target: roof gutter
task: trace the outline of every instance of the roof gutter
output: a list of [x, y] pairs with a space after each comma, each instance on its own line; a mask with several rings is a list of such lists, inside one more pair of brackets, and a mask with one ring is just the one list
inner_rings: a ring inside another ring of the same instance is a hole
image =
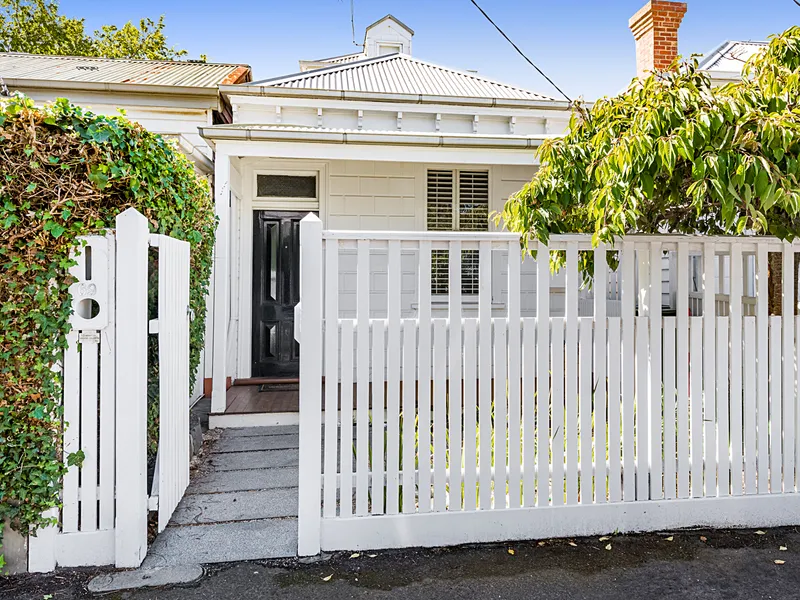
[[180, 149], [196, 166], [200, 172], [206, 175], [213, 173], [214, 169], [214, 163], [187, 139], [182, 135], [180, 135], [177, 140]]
[[201, 136], [210, 141], [264, 141], [329, 143], [338, 144], [386, 144], [410, 146], [443, 147], [498, 148], [511, 149], [534, 149], [551, 136], [530, 137], [446, 135], [407, 134], [399, 135], [391, 133], [354, 132], [270, 130], [221, 126], [198, 127]]
[[118, 83], [73, 81], [65, 80], [52, 80], [9, 78], [4, 78], [6, 85], [11, 89], [15, 87], [41, 89], [56, 89], [112, 92], [174, 95], [178, 93], [183, 95], [217, 97], [218, 91], [216, 87], [204, 88], [200, 87]]
[[445, 96], [417, 94], [383, 93], [292, 88], [252, 85], [220, 85], [220, 93], [227, 95], [244, 95], [283, 98], [303, 98], [360, 101], [385, 102], [402, 102], [418, 104], [457, 105], [466, 105], [480, 107], [498, 107], [558, 110], [568, 111], [572, 108], [569, 102], [556, 100], [531, 100], [496, 98], [485, 98], [461, 96]]

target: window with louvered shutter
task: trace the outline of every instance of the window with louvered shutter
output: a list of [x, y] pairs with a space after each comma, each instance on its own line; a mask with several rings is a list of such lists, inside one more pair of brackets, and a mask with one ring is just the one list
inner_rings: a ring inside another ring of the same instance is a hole
[[[488, 230], [488, 210], [489, 184], [488, 171], [467, 171], [429, 170], [427, 184], [427, 212], [428, 230], [484, 231]], [[479, 266], [479, 256], [476, 250], [463, 250], [462, 255], [461, 272], [462, 280], [462, 294], [475, 296], [478, 292]], [[433, 294], [443, 295], [449, 293], [449, 269], [448, 250], [434, 250], [432, 254], [432, 277], [431, 290]]]

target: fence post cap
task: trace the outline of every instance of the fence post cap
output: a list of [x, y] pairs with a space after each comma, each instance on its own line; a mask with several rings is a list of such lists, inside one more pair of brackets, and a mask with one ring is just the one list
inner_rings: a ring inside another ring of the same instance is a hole
[[129, 220], [134, 221], [134, 222], [138, 220], [146, 222], [146, 217], [136, 209], [134, 207], [130, 207], [120, 213], [116, 217], [117, 222]]
[[310, 212], [300, 221], [303, 222], [308, 222], [313, 223], [318, 222], [322, 223], [318, 216], [311, 212]]

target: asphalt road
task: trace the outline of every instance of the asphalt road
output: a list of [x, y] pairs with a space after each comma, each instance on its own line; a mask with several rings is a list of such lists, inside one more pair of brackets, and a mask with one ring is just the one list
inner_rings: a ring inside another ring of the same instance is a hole
[[[360, 553], [356, 558], [345, 552], [313, 564], [285, 563], [241, 563], [209, 567], [203, 579], [185, 586], [121, 592], [103, 596], [115, 600], [225, 600], [385, 598], [390, 599], [539, 599], [659, 599], [666, 598], [721, 599], [800, 598], [800, 534], [797, 529], [783, 528], [759, 534], [752, 530], [739, 532], [697, 531], [661, 535], [616, 536], [609, 539], [592, 538], [442, 549]], [[0, 599], [41, 600], [52, 594], [52, 600], [90, 598], [85, 585], [95, 572], [65, 570], [54, 575], [18, 577], [0, 581]]]

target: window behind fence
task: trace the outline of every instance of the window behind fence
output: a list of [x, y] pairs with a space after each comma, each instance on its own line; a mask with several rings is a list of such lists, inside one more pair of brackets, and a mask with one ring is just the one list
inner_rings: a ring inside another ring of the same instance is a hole
[[[444, 170], [429, 170], [427, 176], [427, 228], [431, 231], [488, 231], [489, 177], [486, 171]], [[449, 291], [448, 273], [449, 269], [449, 258], [447, 250], [433, 250], [432, 255], [432, 265], [431, 288], [432, 294], [446, 295]], [[474, 250], [463, 250], [461, 260], [462, 293], [466, 295], [477, 295], [479, 275], [478, 252]]]

